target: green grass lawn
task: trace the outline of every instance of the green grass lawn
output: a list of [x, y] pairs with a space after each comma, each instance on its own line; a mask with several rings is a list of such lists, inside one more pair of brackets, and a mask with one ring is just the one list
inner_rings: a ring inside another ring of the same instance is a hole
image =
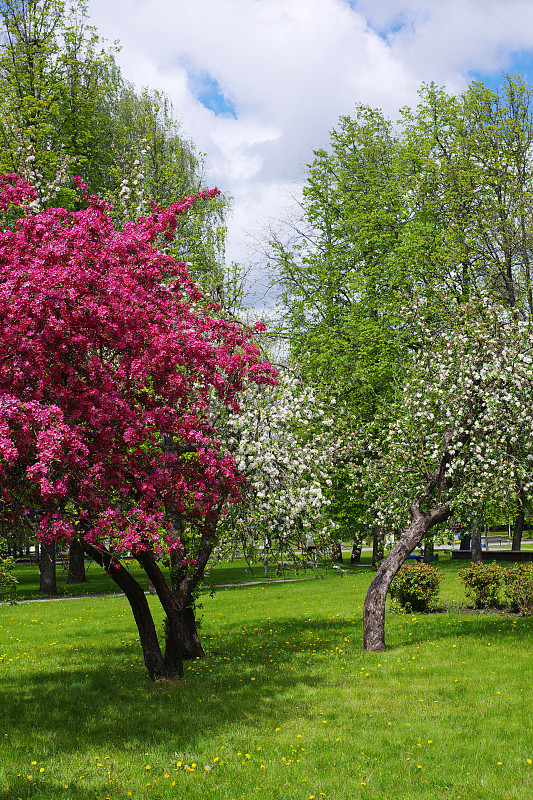
[[367, 568], [348, 568], [344, 575], [332, 571], [307, 573], [307, 581], [218, 590], [202, 597], [202, 636], [207, 659], [186, 664], [183, 683], [153, 685], [146, 676], [131, 612], [124, 597], [83, 598], [0, 607], [0, 799], [83, 800], [130, 798], [136, 800], [281, 798], [288, 800], [418, 799], [527, 800], [533, 796], [532, 646], [533, 620], [492, 613], [461, 613], [466, 599], [456, 572], [465, 564], [442, 561], [445, 574], [440, 598], [455, 612], [425, 615], [388, 614], [386, 653], [363, 653], [361, 619], [363, 597], [372, 574]]
[[[86, 562], [86, 571], [87, 583], [67, 585], [68, 565], [58, 563], [56, 571], [59, 596], [73, 596], [115, 593], [119, 590], [111, 578], [95, 562]], [[254, 582], [264, 579], [264, 570], [262, 564], [253, 565], [251, 569], [243, 558], [230, 562], [225, 562], [215, 565], [207, 577], [205, 583], [209, 586], [231, 583]], [[14, 574], [19, 582], [17, 590], [17, 595], [19, 600], [39, 598], [39, 569], [37, 565], [22, 562], [17, 564]], [[134, 576], [143, 586], [147, 586], [147, 578], [137, 562], [132, 560], [125, 562]], [[296, 576], [294, 569], [286, 569], [285, 578], [310, 578], [316, 575], [315, 570], [299, 570]], [[281, 577], [271, 574], [269, 579], [274, 580]]]

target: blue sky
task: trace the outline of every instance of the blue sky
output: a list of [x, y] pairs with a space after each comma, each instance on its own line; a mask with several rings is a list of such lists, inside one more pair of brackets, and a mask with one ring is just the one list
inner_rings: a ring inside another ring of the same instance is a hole
[[529, 85], [533, 85], [533, 49], [528, 49], [512, 54], [511, 58], [505, 60], [505, 67], [489, 72], [478, 71], [474, 70], [469, 73], [472, 80], [480, 81], [495, 91], [501, 86], [504, 72], [510, 74], [519, 74]]
[[208, 181], [234, 197], [233, 216], [229, 219], [228, 258], [253, 266], [259, 276], [263, 257], [257, 244], [266, 229], [291, 215], [305, 178], [305, 167], [316, 148], [327, 147], [329, 134], [341, 115], [350, 114], [358, 101], [383, 109], [392, 118], [402, 106], [416, 104], [419, 85], [433, 81], [453, 93], [462, 92], [473, 78], [495, 88], [501, 84], [502, 71], [519, 72], [533, 84], [533, 0], [113, 0], [89, 0], [90, 19], [108, 41], [120, 40], [122, 47], [118, 57], [125, 76], [140, 87], [158, 88], [169, 95], [184, 132], [207, 157]]

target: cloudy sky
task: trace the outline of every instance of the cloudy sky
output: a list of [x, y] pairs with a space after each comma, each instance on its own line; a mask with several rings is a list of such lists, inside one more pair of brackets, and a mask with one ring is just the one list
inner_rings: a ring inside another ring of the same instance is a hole
[[433, 81], [453, 92], [461, 92], [473, 78], [498, 86], [503, 71], [518, 72], [533, 83], [533, 0], [112, 0], [88, 0], [91, 21], [108, 41], [120, 40], [122, 49], [118, 57], [124, 76], [140, 87], [160, 88], [170, 96], [184, 132], [206, 156], [210, 182], [234, 197], [234, 210], [229, 222], [228, 258], [247, 264], [258, 259], [250, 243], [274, 220], [284, 217], [291, 195], [296, 195], [305, 177], [305, 164], [312, 160], [312, 150], [327, 146], [328, 134], [341, 115], [350, 114], [357, 101], [381, 108], [392, 118], [400, 107], [416, 103], [416, 92], [421, 83]]

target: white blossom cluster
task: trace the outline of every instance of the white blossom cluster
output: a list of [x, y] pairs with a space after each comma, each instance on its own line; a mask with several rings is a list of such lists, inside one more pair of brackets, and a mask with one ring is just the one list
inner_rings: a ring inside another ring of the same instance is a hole
[[533, 332], [530, 323], [514, 319], [510, 313], [485, 302], [482, 306], [457, 308], [455, 326], [436, 335], [422, 322], [416, 323], [425, 346], [405, 369], [397, 397], [387, 422], [379, 420], [366, 430], [366, 439], [359, 442], [359, 466], [355, 468], [369, 503], [370, 515], [391, 527], [400, 529], [409, 522], [409, 507], [437, 468], [445, 450], [445, 437], [448, 441], [449, 460], [445, 473], [449, 483], [445, 496], [432, 495], [431, 505], [449, 504], [456, 519], [467, 520], [481, 517], [488, 508], [504, 511], [504, 517], [516, 505], [520, 491], [533, 500]]
[[224, 525], [223, 544], [233, 540], [248, 553], [260, 551], [274, 560], [293, 559], [310, 544], [322, 550], [331, 544], [336, 528], [326, 513], [330, 502], [327, 496], [333, 455], [336, 449], [333, 417], [312, 388], [304, 387], [298, 380], [283, 374], [277, 386], [251, 386], [241, 401], [242, 413], [232, 416], [228, 422], [228, 447], [236, 460], [238, 468], [248, 479], [249, 487], [242, 502], [232, 507]]
[[[19, 164], [18, 173], [37, 190], [37, 197], [28, 204], [28, 209], [33, 213], [39, 213], [49, 206], [50, 202], [54, 200], [61, 188], [69, 182], [69, 169], [75, 163], [75, 159], [67, 155], [62, 158], [58, 157], [56, 165], [56, 175], [52, 181], [44, 181], [43, 173], [39, 171], [35, 149], [33, 143], [24, 141], [20, 132], [16, 130], [14, 134], [19, 144], [14, 153], [14, 158]], [[30, 136], [32, 131], [30, 128]]]
[[146, 138], [140, 140], [138, 151], [131, 166], [126, 164], [124, 166], [124, 176], [121, 182], [116, 204], [119, 210], [125, 218], [138, 217], [148, 212], [148, 204], [145, 196], [146, 174], [146, 167], [145, 160], [151, 150]]

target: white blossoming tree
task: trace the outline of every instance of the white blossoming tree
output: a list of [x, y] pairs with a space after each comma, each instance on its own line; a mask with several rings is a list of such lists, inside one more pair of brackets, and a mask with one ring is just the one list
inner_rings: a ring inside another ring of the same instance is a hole
[[531, 405], [533, 394], [533, 333], [530, 322], [518, 321], [512, 313], [485, 303], [452, 307], [449, 317], [436, 333], [414, 316], [411, 321], [418, 349], [411, 365], [406, 365], [392, 412], [392, 421], [380, 427], [379, 419], [366, 432], [366, 440], [361, 439], [358, 457], [360, 478], [374, 519], [404, 531], [372, 580], [365, 600], [363, 620], [365, 649], [382, 650], [385, 646], [384, 624], [386, 595], [391, 582], [401, 565], [433, 526], [456, 516], [467, 520], [486, 504], [517, 505], [519, 491], [529, 498], [533, 497], [533, 413]]
[[332, 548], [337, 525], [327, 516], [330, 502], [331, 469], [336, 449], [333, 416], [313, 388], [303, 386], [299, 380], [285, 373], [280, 376], [278, 386], [251, 386], [242, 400], [243, 414], [230, 418], [228, 444], [239, 468], [249, 480], [249, 490], [241, 503], [232, 507], [224, 525], [225, 535], [222, 546], [237, 544], [254, 557], [262, 551], [266, 574], [270, 560], [282, 567], [284, 562], [303, 563], [310, 556], [307, 550], [325, 552]]

